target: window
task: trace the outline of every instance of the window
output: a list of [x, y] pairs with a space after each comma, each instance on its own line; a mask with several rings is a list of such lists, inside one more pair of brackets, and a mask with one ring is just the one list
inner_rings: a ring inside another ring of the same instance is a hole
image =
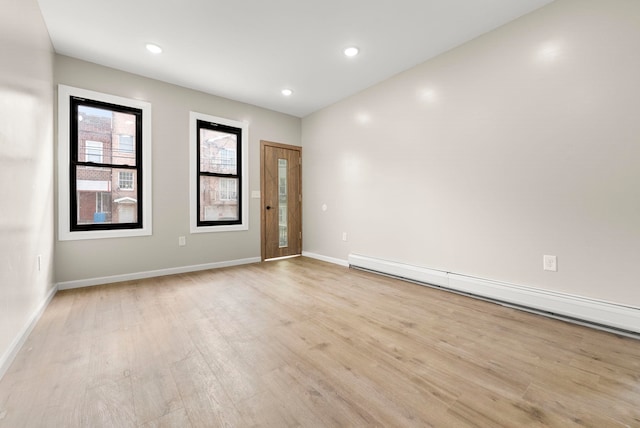
[[120, 190], [134, 190], [134, 173], [130, 171], [120, 171], [119, 174], [118, 182], [118, 186]]
[[232, 149], [222, 148], [220, 151], [220, 161], [221, 165], [227, 167], [231, 168], [235, 165], [237, 161], [236, 156], [236, 151]]
[[[70, 102], [71, 131], [69, 140], [71, 157], [70, 162], [70, 231], [120, 229], [136, 229], [142, 227], [142, 204], [137, 203], [141, 198], [141, 188], [133, 189], [133, 176], [136, 175], [138, 184], [142, 182], [141, 153], [141, 128], [142, 109], [108, 103], [100, 101], [72, 96]], [[112, 213], [111, 208], [118, 196], [118, 190], [122, 189], [120, 178], [124, 176], [130, 179], [125, 189], [136, 191], [134, 207], [135, 216], [122, 219], [117, 212]], [[110, 143], [115, 140], [114, 130], [128, 122], [134, 132], [131, 137], [134, 142], [134, 157], [120, 157]], [[95, 207], [87, 202], [94, 197], [98, 198]], [[117, 187], [113, 184], [117, 178]]]
[[[122, 153], [134, 153], [134, 139], [133, 135], [119, 135], [118, 139], [119, 145], [118, 149]], [[126, 124], [131, 125], [135, 124], [131, 121], [129, 121], [124, 123]]]
[[59, 239], [64, 240], [151, 235], [151, 221], [150, 108], [148, 103], [60, 85], [58, 105], [59, 127], [59, 191]]
[[248, 185], [247, 170], [247, 125], [244, 123], [191, 112], [191, 146], [190, 150], [191, 160], [191, 233], [243, 230], [248, 230], [247, 201]]
[[237, 181], [233, 179], [227, 179], [223, 178], [219, 180], [219, 189], [218, 194], [219, 198], [218, 199], [222, 201], [237, 201]]
[[85, 140], [84, 143], [84, 153], [80, 153], [78, 157], [83, 158], [87, 161], [85, 162], [102, 163], [103, 161], [103, 143], [101, 142]]
[[241, 168], [236, 161], [242, 137], [242, 129], [221, 124], [197, 120], [198, 146], [198, 226], [226, 225], [237, 224], [241, 222], [241, 206], [238, 201], [238, 185], [241, 181]]

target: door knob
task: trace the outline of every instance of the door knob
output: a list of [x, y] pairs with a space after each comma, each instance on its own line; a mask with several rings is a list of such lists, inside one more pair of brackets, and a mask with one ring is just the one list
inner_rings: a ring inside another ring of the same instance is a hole
[[271, 209], [271, 206], [266, 206], [266, 209], [269, 210]]

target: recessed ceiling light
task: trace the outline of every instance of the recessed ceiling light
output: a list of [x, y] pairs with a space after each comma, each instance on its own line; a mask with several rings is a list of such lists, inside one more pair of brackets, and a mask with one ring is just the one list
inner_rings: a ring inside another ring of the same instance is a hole
[[285, 96], [291, 96], [293, 93], [294, 92], [290, 89], [284, 89], [280, 92]]
[[349, 47], [344, 50], [344, 54], [349, 57], [352, 57], [358, 55], [359, 51], [359, 49], [355, 47]]
[[150, 52], [154, 54], [159, 54], [162, 52], [162, 48], [155, 44], [149, 43], [147, 44], [146, 45], [146, 49]]

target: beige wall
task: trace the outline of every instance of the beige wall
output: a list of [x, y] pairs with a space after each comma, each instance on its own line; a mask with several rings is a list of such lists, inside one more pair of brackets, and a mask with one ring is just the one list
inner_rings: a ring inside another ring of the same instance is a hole
[[[249, 199], [249, 230], [237, 232], [189, 234], [189, 112], [194, 111], [229, 119], [249, 122], [249, 162], [250, 190], [260, 190], [259, 163], [259, 141], [263, 139], [296, 145], [300, 145], [301, 119], [172, 85], [63, 56], [55, 56], [55, 83], [67, 85], [113, 95], [144, 100], [152, 104], [153, 185], [153, 236], [147, 237], [69, 241], [56, 241], [56, 278], [58, 282], [74, 281], [242, 259], [260, 256], [259, 199]], [[187, 246], [178, 247], [178, 236], [186, 236]]]
[[[640, 2], [629, 0], [559, 0], [518, 20], [384, 82], [303, 119], [304, 170], [305, 251], [345, 260], [350, 252], [437, 269], [611, 301], [640, 307], [639, 267], [640, 248]], [[557, 255], [559, 272], [544, 272], [541, 265], [543, 254]], [[342, 232], [348, 232], [348, 242], [342, 242]]]
[[[3, 0], [0, 15], [0, 277], [0, 375], [2, 368], [1, 364], [45, 301], [53, 286], [53, 61], [53, 50], [36, 0]], [[42, 259], [40, 272], [37, 263], [38, 254]]]

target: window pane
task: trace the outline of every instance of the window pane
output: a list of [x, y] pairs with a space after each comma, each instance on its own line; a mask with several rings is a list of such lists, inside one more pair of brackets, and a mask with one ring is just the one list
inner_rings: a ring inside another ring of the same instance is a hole
[[[135, 171], [125, 170], [117, 170], [110, 168], [100, 168], [85, 166], [77, 166], [76, 170], [77, 224], [99, 224], [108, 223], [112, 224], [137, 222], [138, 202], [136, 198], [137, 193], [130, 191], [136, 189], [136, 182]], [[126, 179], [131, 178], [131, 189], [123, 189], [119, 187], [121, 177]]]
[[218, 177], [200, 176], [200, 211], [199, 215], [201, 221], [227, 221], [239, 219], [238, 198], [238, 179], [232, 178], [222, 178]]
[[200, 170], [203, 172], [237, 175], [237, 135], [203, 128], [200, 128]]
[[92, 162], [136, 166], [135, 152], [136, 128], [136, 116], [132, 114], [113, 111], [105, 108], [90, 107], [85, 105], [79, 105], [77, 122], [78, 126], [78, 162]]

